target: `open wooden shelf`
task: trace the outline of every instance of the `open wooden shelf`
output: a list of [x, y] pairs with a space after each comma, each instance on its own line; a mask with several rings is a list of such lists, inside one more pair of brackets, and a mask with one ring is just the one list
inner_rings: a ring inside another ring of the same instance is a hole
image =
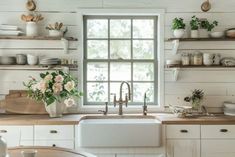
[[78, 69], [77, 65], [0, 65], [0, 70], [40, 70], [38, 71], [43, 70], [41, 71], [46, 70], [63, 70], [64, 67], [68, 67], [70, 69], [68, 70], [75, 71]]
[[184, 42], [188, 41], [190, 42], [191, 41], [235, 41], [235, 38], [170, 38], [166, 40], [169, 41], [173, 41], [177, 40], [182, 41], [186, 41]]
[[191, 69], [196, 68], [235, 68], [235, 66], [229, 66], [215, 65], [210, 66], [200, 65], [189, 65], [185, 66], [181, 65], [166, 65], [167, 68], [177, 68], [184, 69], [182, 68], [188, 69], [193, 68]]
[[[4, 39], [19, 40], [60, 40], [64, 37], [58, 37], [42, 36], [31, 36], [33, 37], [27, 36], [0, 36], [0, 39]], [[63, 38], [69, 41], [77, 41], [78, 39], [71, 37], [65, 37]]]

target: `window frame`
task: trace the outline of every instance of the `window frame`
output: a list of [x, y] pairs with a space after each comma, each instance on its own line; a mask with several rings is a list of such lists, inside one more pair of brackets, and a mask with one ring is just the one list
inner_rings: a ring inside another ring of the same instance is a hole
[[[157, 79], [157, 73], [158, 75], [157, 66], [157, 49], [158, 45], [157, 40], [157, 16], [110, 16], [106, 15], [108, 16], [85, 16], [83, 17], [84, 25], [84, 34], [83, 32], [84, 37], [83, 41], [84, 51], [84, 61], [83, 59], [84, 67], [84, 71], [83, 75], [84, 79], [84, 98], [83, 96], [84, 101], [84, 105], [101, 105], [105, 103], [103, 102], [88, 102], [87, 99], [87, 86], [85, 85], [89, 82], [103, 82], [108, 83], [108, 102], [112, 104], [112, 100], [110, 100], [111, 95], [110, 90], [110, 83], [114, 83], [118, 82], [119, 83], [122, 81], [127, 81], [125, 80], [116, 81], [110, 80], [110, 71], [108, 71], [108, 81], [88, 81], [87, 78], [87, 63], [92, 62], [99, 62], [108, 63], [108, 70], [110, 70], [110, 64], [115, 62], [122, 63], [130, 63], [131, 65], [131, 80], [127, 80], [129, 81], [132, 88], [130, 93], [133, 93], [133, 84], [136, 83], [153, 83], [154, 85], [154, 102], [148, 103], [150, 105], [159, 105], [157, 104], [156, 104], [158, 97], [157, 90], [158, 92]], [[87, 55], [87, 41], [89, 41], [90, 40], [106, 40], [108, 43], [108, 58], [106, 59], [88, 59]], [[87, 20], [95, 20], [97, 19], [101, 19], [108, 20], [108, 37], [106, 38], [88, 38], [87, 35]], [[152, 38], [133, 38], [133, 20], [137, 20], [135, 19], [142, 19], [140, 20], [150, 19], [154, 21], [154, 33]], [[114, 20], [113, 19], [127, 20], [131, 20], [131, 34], [130, 38], [114, 38], [110, 36], [110, 20]], [[153, 41], [154, 50], [154, 54], [153, 59], [134, 59], [133, 56], [133, 43], [135, 40], [146, 41]], [[114, 40], [121, 41], [130, 41], [131, 50], [131, 54], [130, 59], [111, 59], [110, 56], [110, 45], [111, 41], [116, 41]], [[137, 81], [133, 80], [133, 64], [135, 64], [136, 63], [153, 63], [154, 69], [154, 80], [152, 81]], [[128, 104], [131, 106], [137, 106], [143, 104], [143, 102], [129, 102]]]
[[[83, 73], [84, 65], [83, 61], [84, 55], [83, 57], [84, 51], [83, 53], [84, 47], [84, 35], [83, 37], [84, 28], [83, 17], [86, 16], [98, 15], [101, 16], [136, 16], [157, 16], [158, 20], [157, 21], [157, 37], [155, 37], [157, 41], [157, 55], [157, 59], [155, 58], [157, 62], [156, 66], [158, 70], [156, 71], [158, 72], [153, 75], [157, 75], [157, 83], [157, 93], [155, 90], [155, 94], [158, 94], [157, 99], [158, 97], [157, 102], [159, 105], [150, 105], [148, 109], [149, 109], [150, 112], [160, 111], [164, 111], [164, 105], [163, 107], [164, 101], [164, 22], [165, 10], [163, 9], [86, 9], [82, 8], [78, 10], [78, 21], [79, 44], [78, 48], [79, 54], [79, 64], [78, 79], [80, 80], [79, 85], [79, 89], [84, 89], [84, 78]], [[80, 99], [78, 103], [78, 112], [83, 113], [97, 113], [97, 109], [105, 107], [102, 105], [84, 105], [84, 100]], [[142, 106], [140, 105], [138, 106], [128, 106], [130, 107], [123, 109], [129, 113], [134, 112], [141, 112], [142, 110]], [[109, 111], [112, 113], [117, 111], [117, 108], [115, 108], [110, 105]]]

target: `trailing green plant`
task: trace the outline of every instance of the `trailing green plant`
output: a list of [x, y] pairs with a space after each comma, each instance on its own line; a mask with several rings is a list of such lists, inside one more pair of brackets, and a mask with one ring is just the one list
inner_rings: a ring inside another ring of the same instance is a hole
[[195, 17], [197, 16], [192, 16], [190, 23], [191, 29], [192, 30], [198, 30], [200, 26], [200, 22], [199, 18]]
[[79, 91], [77, 87], [78, 81], [74, 77], [69, 74], [62, 71], [54, 71], [56, 72], [51, 72], [41, 73], [40, 75], [40, 79], [38, 80], [32, 77], [30, 77], [30, 79], [27, 83], [23, 82], [24, 85], [27, 89], [28, 95], [29, 97], [38, 101], [42, 101], [48, 105], [49, 105], [57, 101], [61, 102], [62, 100], [67, 106], [71, 106], [74, 105], [74, 98], [79, 98], [82, 96], [82, 92]]
[[208, 20], [204, 20], [200, 22], [200, 25], [202, 29], [206, 29], [208, 31], [212, 31], [217, 25], [218, 27], [218, 21], [213, 21], [211, 24]]
[[174, 30], [181, 29], [185, 29], [185, 25], [186, 26], [183, 19], [181, 18], [174, 18], [172, 22], [172, 29]]

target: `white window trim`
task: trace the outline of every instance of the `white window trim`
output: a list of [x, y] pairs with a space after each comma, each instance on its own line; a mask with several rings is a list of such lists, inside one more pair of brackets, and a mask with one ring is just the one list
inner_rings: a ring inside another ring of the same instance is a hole
[[[83, 16], [86, 15], [105, 15], [109, 16], [112, 15], [116, 15], [141, 16], [139, 15], [148, 16], [158, 16], [158, 40], [157, 38], [158, 44], [158, 50], [157, 48], [158, 56], [157, 60], [158, 62], [158, 74], [159, 72], [158, 79], [158, 102], [159, 106], [148, 106], [148, 111], [151, 112], [160, 112], [164, 111], [164, 28], [165, 10], [163, 9], [86, 9], [82, 8], [77, 10], [78, 18], [77, 22], [78, 28], [78, 35], [79, 33], [78, 42], [79, 42], [78, 47], [79, 58], [78, 62], [79, 70], [78, 72], [79, 86], [80, 89], [83, 89], [83, 57], [84, 59], [83, 52], [83, 20]], [[78, 112], [81, 113], [97, 113], [99, 108], [100, 109], [105, 107], [103, 106], [84, 106], [83, 103], [83, 99], [81, 98], [78, 103]], [[124, 113], [141, 113], [142, 111], [142, 106], [133, 106], [129, 107], [124, 107]], [[114, 108], [115, 107], [109, 107], [109, 113], [117, 113], [118, 109], [118, 107]]]

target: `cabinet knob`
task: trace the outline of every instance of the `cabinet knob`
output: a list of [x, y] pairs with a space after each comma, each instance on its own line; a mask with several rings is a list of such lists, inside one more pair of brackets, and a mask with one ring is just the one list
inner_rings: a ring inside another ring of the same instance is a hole
[[53, 144], [52, 147], [56, 147], [56, 144]]
[[181, 133], [188, 133], [188, 130], [182, 129], [184, 130], [180, 130]]
[[50, 133], [55, 134], [59, 132], [55, 130], [51, 130]]
[[0, 130], [0, 133], [7, 133], [7, 130]]
[[220, 132], [228, 132], [228, 130], [226, 129], [220, 129]]

